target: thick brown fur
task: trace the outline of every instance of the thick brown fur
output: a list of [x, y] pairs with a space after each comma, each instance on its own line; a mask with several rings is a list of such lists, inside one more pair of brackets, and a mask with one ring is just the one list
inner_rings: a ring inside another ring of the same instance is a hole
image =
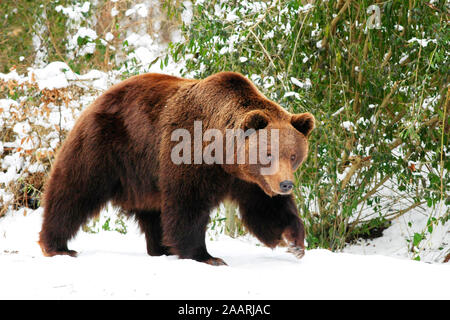
[[[98, 213], [109, 200], [134, 215], [146, 237], [148, 253], [152, 255], [172, 254], [212, 264], [225, 264], [221, 259], [210, 256], [205, 246], [205, 233], [211, 210], [227, 197], [239, 205], [244, 224], [257, 238], [270, 247], [277, 246], [284, 236], [293, 246], [304, 247], [304, 229], [291, 194], [278, 193], [276, 189], [281, 179], [293, 179], [293, 173], [306, 156], [308, 148], [307, 138], [314, 125], [314, 117], [308, 113], [293, 115], [263, 96], [249, 80], [237, 73], [222, 72], [201, 80], [192, 80], [158, 74], [146, 74], [130, 78], [110, 88], [83, 112], [58, 153], [46, 186], [44, 198], [44, 218], [40, 239], [40, 245], [45, 255], [65, 254], [76, 255], [67, 246], [67, 242], [76, 235], [81, 226]], [[194, 121], [202, 121], [204, 130], [211, 128], [222, 130], [241, 127], [258, 129], [271, 127], [280, 129], [280, 170], [273, 176], [259, 177], [258, 167], [246, 165], [194, 164], [175, 165], [170, 158], [172, 148], [177, 142], [170, 140], [173, 130], [183, 128], [193, 132]], [[293, 152], [298, 156], [294, 161], [287, 160]]]

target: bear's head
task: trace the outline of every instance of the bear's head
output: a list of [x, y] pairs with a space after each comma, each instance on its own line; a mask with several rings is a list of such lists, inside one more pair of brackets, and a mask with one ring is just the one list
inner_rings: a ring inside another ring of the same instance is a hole
[[[223, 167], [226, 172], [242, 180], [256, 184], [269, 196], [288, 194], [292, 192], [294, 185], [294, 173], [306, 158], [308, 153], [308, 138], [315, 125], [315, 117], [310, 113], [293, 114], [288, 112], [275, 102], [268, 99], [259, 91], [253, 83], [241, 74], [233, 72], [221, 72], [206, 78], [196, 85], [196, 89], [201, 93], [201, 103], [205, 109], [214, 114], [216, 120], [210, 122], [214, 124], [220, 123], [219, 128], [225, 128], [227, 132], [226, 145], [226, 155], [227, 159]], [[234, 136], [230, 140], [228, 133]]]
[[245, 137], [245, 144], [244, 144], [246, 159], [245, 163], [238, 164], [238, 170], [237, 174], [240, 178], [249, 182], [255, 183], [269, 196], [283, 195], [290, 194], [294, 186], [294, 173], [306, 159], [308, 152], [308, 139], [311, 132], [315, 126], [315, 117], [310, 113], [292, 114], [283, 111], [282, 117], [274, 117], [266, 110], [253, 110], [245, 114], [241, 125], [243, 130], [248, 133]]

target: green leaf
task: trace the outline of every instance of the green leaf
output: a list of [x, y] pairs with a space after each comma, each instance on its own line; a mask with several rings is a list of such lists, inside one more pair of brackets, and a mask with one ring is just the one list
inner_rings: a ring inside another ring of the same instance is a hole
[[423, 240], [423, 236], [421, 234], [417, 233], [415, 233], [413, 239], [413, 246], [416, 247], [417, 247], [419, 243]]

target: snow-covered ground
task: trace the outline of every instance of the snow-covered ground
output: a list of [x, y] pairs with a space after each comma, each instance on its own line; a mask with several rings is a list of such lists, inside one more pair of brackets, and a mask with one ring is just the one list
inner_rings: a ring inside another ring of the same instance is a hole
[[297, 260], [283, 248], [271, 249], [257, 245], [248, 239], [234, 239], [224, 236], [207, 243], [211, 255], [223, 258], [230, 266], [215, 267], [189, 260], [181, 260], [173, 256], [150, 257], [146, 253], [144, 238], [130, 221], [128, 233], [124, 235], [117, 232], [103, 231], [96, 234], [81, 232], [70, 244], [70, 248], [79, 251], [79, 256], [75, 258], [60, 256], [49, 258], [42, 256], [37, 240], [42, 218], [42, 208], [25, 214], [23, 210], [2, 218], [0, 225], [0, 299], [225, 299], [450, 299], [450, 264], [432, 264], [377, 255], [361, 255], [345, 253], [335, 253], [325, 250], [308, 250], [303, 260]]
[[[421, 261], [432, 263], [442, 263], [450, 252], [448, 244], [450, 243], [450, 223], [443, 224], [439, 223], [423, 242], [419, 248], [414, 248], [414, 252], [411, 251], [411, 243], [414, 233], [419, 232], [426, 229], [428, 218], [437, 212], [439, 215], [439, 209], [434, 211], [430, 208], [412, 210], [404, 215], [393, 220], [391, 226], [384, 231], [381, 237], [376, 238], [369, 240], [360, 239], [354, 244], [348, 245], [344, 248], [344, 252], [367, 255], [384, 255], [393, 257], [413, 259], [419, 253]], [[445, 214], [445, 210], [449, 210], [443, 205], [441, 216]]]

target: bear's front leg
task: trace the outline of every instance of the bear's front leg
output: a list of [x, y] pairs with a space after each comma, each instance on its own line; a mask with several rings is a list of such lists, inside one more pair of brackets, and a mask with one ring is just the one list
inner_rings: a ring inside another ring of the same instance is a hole
[[[211, 256], [207, 250], [205, 242], [206, 231], [210, 212], [217, 204], [216, 194], [208, 192], [211, 190], [202, 190], [201, 184], [193, 185], [186, 180], [180, 180], [179, 184], [175, 181], [165, 184], [162, 190], [162, 200], [161, 223], [163, 233], [162, 242], [164, 246], [168, 247], [170, 252], [178, 256], [182, 259], [191, 259], [213, 265], [217, 266], [226, 264], [222, 259]], [[174, 169], [172, 176], [177, 172]]]
[[297, 258], [301, 259], [305, 254], [305, 247], [304, 243], [305, 235], [303, 222], [299, 219], [293, 219], [290, 225], [284, 229], [282, 236], [288, 246], [288, 252], [294, 254]]
[[209, 264], [218, 266], [227, 264], [222, 259], [211, 256], [207, 250], [205, 240], [206, 231], [209, 220], [209, 212], [192, 202], [192, 199], [185, 199], [174, 202], [173, 197], [168, 197], [163, 206], [161, 221], [163, 232], [163, 245], [169, 247], [169, 251], [183, 259], [191, 259]]
[[292, 195], [280, 195], [271, 197], [264, 193], [256, 184], [252, 184], [242, 181], [237, 181], [233, 188], [232, 197], [238, 204], [243, 223], [249, 230], [253, 234], [262, 242], [269, 247], [275, 247], [285, 240], [289, 247], [288, 251], [292, 253], [299, 258], [303, 257], [305, 247], [304, 243], [305, 233], [303, 223], [299, 217], [296, 205]]

